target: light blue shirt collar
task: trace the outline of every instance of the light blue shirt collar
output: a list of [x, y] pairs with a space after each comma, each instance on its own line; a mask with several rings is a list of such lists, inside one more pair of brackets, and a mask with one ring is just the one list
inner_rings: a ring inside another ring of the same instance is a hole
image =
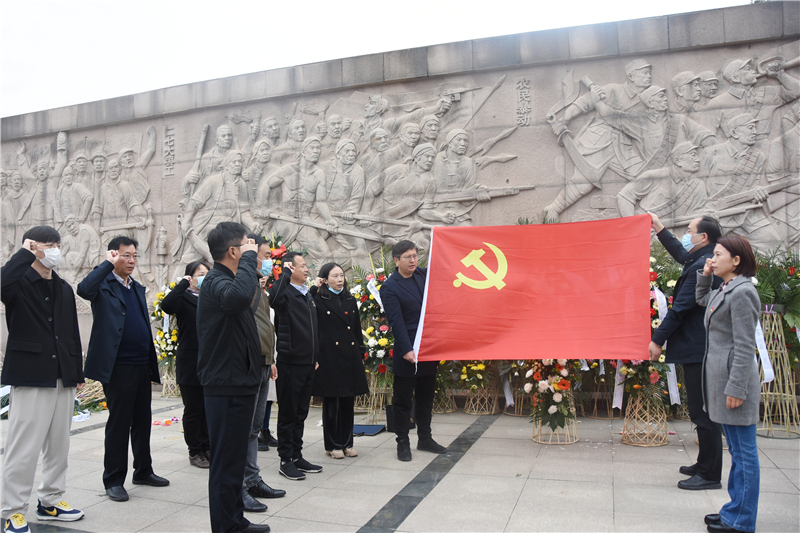
[[307, 286], [303, 285], [298, 285], [291, 283], [289, 284], [305, 296], [308, 293], [309, 289]]

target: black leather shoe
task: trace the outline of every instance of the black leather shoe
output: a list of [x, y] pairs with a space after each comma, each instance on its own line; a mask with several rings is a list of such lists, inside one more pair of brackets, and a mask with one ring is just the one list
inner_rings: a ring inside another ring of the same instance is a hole
[[447, 452], [446, 448], [437, 443], [432, 439], [427, 439], [418, 441], [417, 449], [423, 451], [427, 451], [433, 453], [439, 454], [443, 454]]
[[257, 484], [249, 488], [248, 491], [252, 497], [265, 498], [269, 499], [282, 497], [286, 495], [286, 491], [272, 488], [266, 484], [262, 479]]
[[723, 485], [718, 481], [711, 481], [703, 479], [699, 475], [695, 475], [692, 477], [678, 482], [678, 487], [685, 490], [704, 490], [721, 489]]
[[412, 456], [410, 448], [410, 443], [408, 439], [398, 441], [397, 446], [397, 453], [399, 461], [407, 462], [412, 460]]
[[122, 502], [130, 500], [127, 492], [123, 486], [115, 486], [113, 487], [106, 488], [106, 492], [109, 497], [112, 501]]
[[692, 476], [696, 475], [699, 470], [699, 465], [696, 463], [690, 466], [682, 466], [679, 468], [679, 472], [684, 475], [691, 476]]
[[742, 531], [725, 525], [720, 522], [719, 524], [708, 524], [706, 529], [710, 532], [715, 533], [743, 533]]
[[719, 514], [709, 514], [704, 517], [704, 520], [707, 525], [717, 524], [721, 523], [721, 519]]
[[257, 450], [258, 452], [262, 452], [269, 451], [269, 445], [264, 442], [259, 438], [257, 445]]
[[270, 533], [270, 527], [266, 524], [255, 524], [251, 523], [248, 527], [243, 530], [243, 533]]
[[255, 499], [247, 490], [242, 490], [242, 496], [244, 508], [244, 511], [249, 512], [253, 512], [258, 513], [267, 511], [267, 505], [264, 504]]
[[171, 483], [166, 479], [158, 476], [154, 474], [147, 477], [140, 480], [133, 479], [132, 482], [133, 484], [142, 485], [147, 485], [157, 487], [162, 487], [167, 486]]

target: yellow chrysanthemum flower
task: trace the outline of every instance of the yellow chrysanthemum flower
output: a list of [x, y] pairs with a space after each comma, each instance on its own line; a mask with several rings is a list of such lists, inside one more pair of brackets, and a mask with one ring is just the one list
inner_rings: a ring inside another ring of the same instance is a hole
[[374, 330], [375, 328], [371, 326], [365, 330], [367, 335], [371, 334]]
[[385, 347], [388, 343], [388, 339], [384, 338], [382, 338], [378, 340], [378, 344], [383, 347]]

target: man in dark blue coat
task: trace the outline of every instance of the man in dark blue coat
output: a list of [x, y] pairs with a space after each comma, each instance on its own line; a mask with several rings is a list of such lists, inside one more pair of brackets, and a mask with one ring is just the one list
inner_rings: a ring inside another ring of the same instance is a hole
[[109, 415], [105, 430], [105, 448], [103, 482], [110, 499], [114, 501], [128, 501], [128, 495], [123, 486], [128, 468], [128, 440], [130, 436], [134, 459], [133, 483], [160, 487], [168, 485], [169, 481], [153, 473], [150, 449], [151, 417], [151, 382], [160, 383], [156, 354], [151, 331], [144, 287], [130, 276], [138, 260], [136, 240], [119, 235], [109, 242], [105, 261], [98, 266], [81, 281], [77, 289], [78, 295], [91, 302], [93, 322], [85, 366], [85, 376], [103, 384]]
[[[674, 288], [672, 305], [660, 326], [654, 331], [649, 347], [650, 359], [656, 361], [661, 355], [663, 345], [669, 341], [666, 348], [666, 363], [678, 363], [683, 366], [690, 419], [697, 427], [699, 446], [697, 460], [694, 465], [680, 467], [680, 473], [691, 477], [678, 483], [679, 488], [687, 490], [721, 489], [722, 451], [721, 430], [718, 424], [711, 421], [703, 406], [702, 371], [706, 334], [703, 320], [705, 308], [698, 305], [695, 298], [696, 272], [703, 269], [706, 259], [712, 257], [716, 241], [722, 235], [719, 224], [713, 217], [705, 216], [690, 221], [682, 240], [678, 240], [660, 221], [656, 215], [651, 213], [652, 226], [662, 244], [675, 260], [684, 265], [683, 271]], [[722, 280], [715, 277], [714, 287], [718, 287]]]
[[394, 342], [392, 362], [394, 375], [393, 392], [393, 406], [398, 459], [402, 461], [410, 461], [412, 457], [410, 448], [409, 431], [412, 395], [415, 399], [415, 419], [418, 437], [417, 449], [434, 453], [446, 453], [446, 448], [433, 441], [431, 429], [432, 410], [435, 393], [438, 362], [432, 361], [415, 363], [416, 358], [413, 348], [414, 341], [419, 324], [426, 280], [427, 269], [417, 267], [418, 253], [416, 246], [413, 242], [405, 240], [394, 245], [392, 252], [396, 270], [381, 286], [380, 293], [386, 316], [394, 336]]

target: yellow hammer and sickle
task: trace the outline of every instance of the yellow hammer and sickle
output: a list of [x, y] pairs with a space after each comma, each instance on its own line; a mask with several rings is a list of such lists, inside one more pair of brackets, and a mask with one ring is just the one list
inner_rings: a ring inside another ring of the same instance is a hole
[[467, 277], [460, 272], [456, 273], [456, 279], [453, 283], [454, 287], [459, 287], [463, 284], [476, 289], [486, 289], [494, 286], [499, 290], [506, 286], [503, 280], [507, 272], [507, 262], [505, 256], [500, 249], [489, 243], [484, 242], [485, 245], [490, 248], [495, 255], [498, 264], [498, 268], [497, 272], [493, 272], [481, 259], [485, 252], [483, 249], [473, 250], [464, 258], [461, 261], [464, 266], [468, 268], [472, 266], [476, 268], [485, 278], [484, 280], [474, 280]]

